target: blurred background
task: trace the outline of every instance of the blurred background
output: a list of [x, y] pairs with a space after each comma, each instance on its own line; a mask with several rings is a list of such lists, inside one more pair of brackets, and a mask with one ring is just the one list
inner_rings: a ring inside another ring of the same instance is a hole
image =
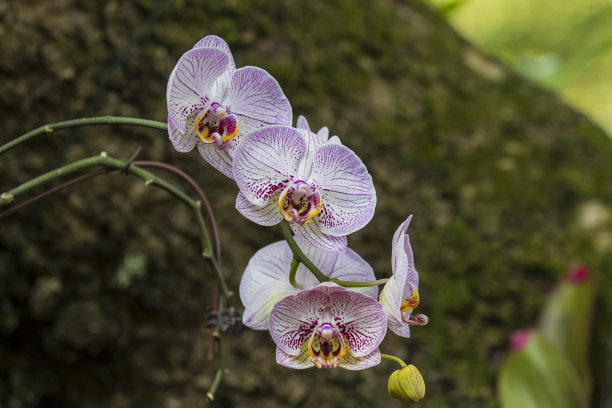
[[[591, 407], [612, 406], [612, 187], [612, 143], [605, 129], [610, 127], [609, 82], [609, 6], [602, 2], [424, 2], [416, 0], [349, 1], [177, 0], [92, 1], [78, 0], [11, 0], [0, 3], [0, 144], [44, 124], [83, 116], [116, 115], [166, 120], [165, 82], [179, 57], [205, 35], [216, 34], [227, 40], [238, 66], [257, 65], [271, 72], [292, 103], [294, 115], [305, 114], [313, 130], [326, 126], [361, 157], [373, 177], [378, 196], [376, 216], [364, 229], [349, 237], [349, 246], [371, 263], [379, 279], [391, 276], [391, 235], [410, 213], [415, 215], [409, 231], [421, 280], [419, 312], [430, 316], [429, 326], [415, 328], [409, 341], [389, 334], [381, 349], [418, 366], [428, 387], [422, 407], [497, 407], [497, 374], [506, 357], [511, 332], [534, 326], [548, 295], [570, 268], [586, 262], [595, 276], [597, 291], [589, 355], [593, 382]], [[199, 238], [190, 214], [181, 203], [133, 178], [111, 173], [59, 192], [0, 221], [0, 407], [201, 407], [217, 366], [207, 358], [210, 337], [204, 322], [212, 303], [213, 277], [200, 258]], [[234, 210], [237, 187], [206, 164], [196, 152], [177, 154], [164, 133], [148, 129], [107, 126], [52, 133], [0, 155], [0, 191], [6, 191], [58, 165], [106, 152], [126, 161], [140, 146], [139, 159], [169, 162], [191, 175], [209, 196], [221, 233], [224, 272], [234, 290], [251, 255], [262, 246], [281, 239], [277, 230], [249, 223]], [[275, 364], [274, 345], [267, 332], [246, 331], [224, 336], [227, 372], [213, 407], [318, 407], [406, 406], [387, 397], [387, 378], [396, 366], [388, 361], [367, 371], [293, 371]], [[229, 304], [242, 311], [237, 296]]]
[[588, 115], [612, 135], [612, 62], [612, 0], [561, 1], [545, 0], [536, 2], [525, 0], [426, 0], [443, 14], [458, 31], [479, 46], [498, 57], [505, 63], [526, 77], [549, 89], [556, 91], [570, 104]]

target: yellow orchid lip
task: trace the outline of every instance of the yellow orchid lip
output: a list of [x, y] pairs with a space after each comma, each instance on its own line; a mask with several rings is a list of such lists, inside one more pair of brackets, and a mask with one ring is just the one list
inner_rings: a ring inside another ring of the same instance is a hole
[[194, 123], [194, 129], [197, 136], [203, 143], [210, 144], [214, 143], [220, 146], [226, 141], [230, 140], [238, 134], [239, 128], [239, 123], [235, 116], [229, 113], [227, 109], [215, 102], [211, 107], [203, 112]]
[[326, 323], [319, 329], [314, 330], [308, 342], [308, 353], [312, 360], [313, 365], [319, 369], [326, 368], [337, 368], [341, 363], [340, 358], [347, 354], [347, 347], [341, 334], [329, 324]]
[[400, 306], [400, 311], [403, 313], [413, 310], [417, 307], [420, 301], [418, 289], [414, 286], [412, 289], [412, 294], [403, 301]]
[[303, 226], [312, 221], [312, 218], [316, 216], [321, 210], [322, 206], [322, 201], [318, 192], [313, 190], [311, 186], [306, 182], [302, 181], [296, 181], [288, 184], [279, 196], [278, 205], [279, 210], [284, 219], [291, 222], [295, 222]]

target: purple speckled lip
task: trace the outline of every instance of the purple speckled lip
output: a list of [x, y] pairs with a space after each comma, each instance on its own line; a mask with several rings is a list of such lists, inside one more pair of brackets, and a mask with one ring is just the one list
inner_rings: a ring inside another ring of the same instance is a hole
[[290, 182], [281, 194], [279, 200], [279, 209], [284, 219], [291, 222], [294, 222], [302, 226], [311, 221], [313, 217], [317, 215], [321, 209], [322, 201], [319, 193], [313, 189], [311, 185], [302, 180]]
[[229, 108], [221, 106], [218, 102], [213, 102], [207, 110], [202, 113], [195, 123], [195, 131], [201, 143], [212, 144], [219, 149], [224, 149], [229, 145], [226, 143], [237, 135], [239, 128], [239, 124], [237, 118], [229, 112]]
[[277, 346], [277, 362], [288, 367], [300, 369], [311, 367], [324, 368], [340, 367], [351, 370], [358, 370], [367, 368], [380, 363], [380, 354], [378, 347], [386, 332], [386, 316], [382, 307], [376, 300], [364, 295], [341, 287], [333, 283], [328, 282], [285, 298], [275, 305], [270, 315], [270, 333]]

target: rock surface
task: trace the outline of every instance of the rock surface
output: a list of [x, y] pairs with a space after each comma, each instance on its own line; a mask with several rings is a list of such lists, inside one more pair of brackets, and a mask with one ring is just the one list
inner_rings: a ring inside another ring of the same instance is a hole
[[[409, 341], [388, 335], [383, 351], [401, 356], [421, 369], [428, 388], [420, 407], [495, 407], [495, 380], [511, 331], [534, 325], [546, 294], [570, 266], [586, 261], [598, 275], [600, 292], [591, 353], [595, 382], [593, 407], [611, 406], [612, 290], [612, 142], [603, 132], [552, 94], [535, 87], [457, 36], [439, 16], [418, 1], [333, 2], [251, 1], [195, 2], [27, 0], [0, 3], [0, 111], [3, 143], [42, 124], [83, 116], [116, 115], [166, 120], [165, 91], [167, 77], [180, 55], [206, 34], [218, 34], [228, 41], [238, 66], [259, 65], [276, 77], [293, 105], [294, 115], [305, 114], [314, 130], [326, 125], [360, 156], [373, 176], [379, 198], [376, 215], [368, 226], [349, 238], [349, 245], [372, 264], [379, 278], [390, 276], [390, 241], [395, 228], [410, 214], [415, 214], [410, 233], [422, 284], [420, 312], [430, 316], [430, 325], [415, 329]], [[134, 178], [110, 174], [73, 186], [0, 221], [0, 405], [8, 407], [202, 407], [216, 367], [207, 357], [210, 334], [203, 328], [213, 291], [213, 276], [202, 261], [194, 221], [182, 203]], [[165, 160], [192, 175], [211, 200], [221, 231], [224, 270], [234, 290], [250, 256], [264, 244], [280, 239], [279, 232], [249, 223], [234, 210], [236, 186], [208, 166], [195, 151], [187, 155], [174, 152], [165, 134], [149, 129], [104, 126], [49, 134], [0, 156], [0, 192], [59, 165], [106, 151], [125, 160], [141, 145], [140, 160]], [[369, 371], [292, 371], [275, 364], [273, 343], [267, 333], [246, 330], [225, 337], [228, 373], [216, 396], [217, 407], [313, 407], [404, 406], [386, 395], [387, 376], [396, 368], [388, 361]], [[242, 309], [236, 296], [229, 304]]]

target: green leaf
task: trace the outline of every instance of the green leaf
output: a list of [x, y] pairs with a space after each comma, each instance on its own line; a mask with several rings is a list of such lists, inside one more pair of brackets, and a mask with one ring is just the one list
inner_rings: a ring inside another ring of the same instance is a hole
[[574, 366], [587, 391], [590, 390], [591, 379], [588, 361], [588, 352], [590, 340], [590, 328], [593, 312], [593, 305], [595, 293], [594, 282], [592, 276], [584, 266], [571, 271], [567, 278], [560, 283], [549, 298], [542, 312], [538, 328], [569, 360]]
[[563, 353], [539, 331], [530, 331], [528, 340], [522, 347], [510, 354], [502, 366], [499, 377], [499, 395], [501, 408], [586, 408], [588, 404], [586, 391], [574, 367]]

